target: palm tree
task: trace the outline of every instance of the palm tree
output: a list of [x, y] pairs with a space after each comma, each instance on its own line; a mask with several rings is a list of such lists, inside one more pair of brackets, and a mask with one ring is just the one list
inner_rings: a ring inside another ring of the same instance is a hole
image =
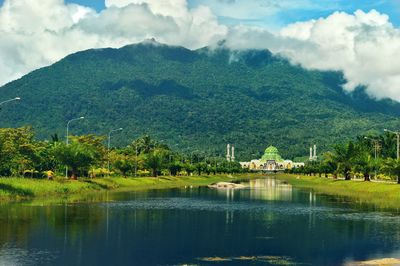
[[145, 164], [145, 166], [151, 169], [153, 178], [154, 177], [157, 177], [158, 175], [159, 170], [164, 166], [166, 159], [167, 155], [167, 151], [162, 149], [156, 149], [146, 155]]
[[327, 177], [329, 173], [334, 173], [336, 169], [336, 167], [333, 157], [334, 159], [334, 156], [332, 152], [327, 152], [323, 154], [322, 158], [323, 158], [321, 162], [320, 163], [319, 168], [320, 172], [324, 173], [324, 176]]
[[132, 146], [137, 148], [137, 152], [140, 154], [142, 153], [147, 154], [154, 150], [157, 146], [157, 142], [154, 140], [148, 135], [144, 135], [144, 136], [138, 139], [133, 142]]
[[121, 173], [125, 178], [127, 177], [127, 173], [133, 170], [134, 169], [137, 162], [136, 163], [136, 158], [133, 157], [133, 156], [121, 153], [117, 153], [113, 152], [115, 153], [111, 153], [111, 159], [113, 162], [114, 167], [121, 172]]
[[170, 150], [170, 149], [167, 144], [160, 142], [157, 141], [153, 139], [148, 135], [144, 135], [144, 136], [134, 141], [131, 146], [136, 148], [138, 153], [141, 154], [147, 154], [155, 150], [155, 149]]
[[383, 157], [389, 157], [393, 158], [396, 157], [396, 135], [392, 133], [388, 132], [384, 132], [386, 133], [384, 134], [379, 137], [379, 141], [382, 145], [381, 149], [381, 153]]
[[400, 184], [400, 160], [395, 159], [391, 158], [389, 158], [384, 161], [384, 162], [381, 169], [382, 169], [382, 171], [390, 175], [393, 175], [397, 177], [397, 183]]
[[364, 178], [364, 181], [370, 181], [370, 174], [375, 168], [376, 170], [376, 162], [368, 151], [359, 151], [353, 160], [354, 170], [355, 172], [359, 172], [363, 174]]
[[335, 163], [337, 172], [341, 172], [344, 176], [346, 181], [347, 180], [351, 180], [351, 175], [350, 175], [352, 167], [352, 161], [356, 152], [355, 146], [353, 142], [351, 141], [346, 144], [336, 145], [334, 147], [334, 151], [332, 155], [333, 162]]
[[62, 164], [69, 167], [71, 170], [72, 176], [71, 174], [71, 179], [75, 180], [78, 178], [78, 174], [79, 170], [87, 170], [90, 166], [94, 164], [98, 161], [100, 157], [98, 152], [95, 147], [75, 141], [67, 145], [63, 143], [58, 143], [54, 146], [53, 150], [55, 158]]

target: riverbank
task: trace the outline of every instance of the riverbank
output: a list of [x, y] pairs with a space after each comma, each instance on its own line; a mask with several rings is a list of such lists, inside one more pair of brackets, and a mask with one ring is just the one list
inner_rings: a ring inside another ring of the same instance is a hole
[[192, 176], [180, 177], [164, 176], [156, 178], [147, 177], [139, 178], [129, 178], [115, 177], [107, 178], [85, 179], [74, 181], [61, 178], [54, 180], [43, 180], [23, 178], [0, 178], [0, 201], [17, 200], [21, 200], [40, 197], [66, 197], [76, 195], [84, 195], [91, 193], [110, 191], [132, 191], [152, 189], [178, 188], [187, 186], [196, 187], [209, 185], [216, 182], [231, 181], [261, 177], [260, 175], [249, 174], [233, 175], [228, 175]]
[[295, 187], [311, 189], [318, 193], [337, 196], [346, 197], [359, 204], [372, 204], [381, 208], [400, 210], [400, 185], [394, 183], [380, 182], [367, 182], [355, 180], [347, 181], [340, 179], [336, 179], [313, 176], [305, 176], [285, 174], [277, 174], [276, 178], [287, 182]]

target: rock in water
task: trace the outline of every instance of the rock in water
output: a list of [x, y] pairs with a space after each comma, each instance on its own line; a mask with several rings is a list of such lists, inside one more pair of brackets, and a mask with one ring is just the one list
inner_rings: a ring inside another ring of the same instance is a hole
[[242, 184], [238, 184], [227, 182], [217, 182], [219, 183], [212, 184], [208, 186], [209, 188], [224, 189], [239, 189], [244, 188], [246, 187]]

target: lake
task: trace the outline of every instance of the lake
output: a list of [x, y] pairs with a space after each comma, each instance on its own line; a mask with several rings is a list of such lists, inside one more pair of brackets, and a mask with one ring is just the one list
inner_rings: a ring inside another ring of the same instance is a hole
[[249, 187], [238, 190], [218, 190], [206, 188], [188, 188], [126, 193], [110, 193], [92, 196], [82, 203], [47, 203], [38, 201], [0, 204], [0, 265], [187, 265], [343, 265], [356, 261], [379, 258], [400, 257], [400, 214], [395, 211], [383, 211], [367, 204], [359, 204], [346, 199], [316, 194], [308, 190], [298, 190], [271, 177], [245, 183]]

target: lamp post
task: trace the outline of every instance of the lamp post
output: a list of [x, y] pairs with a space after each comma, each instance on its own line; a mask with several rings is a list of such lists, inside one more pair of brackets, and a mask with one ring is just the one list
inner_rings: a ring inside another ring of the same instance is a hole
[[[368, 137], [364, 137], [364, 139], [372, 141], [372, 142], [374, 145], [374, 158], [376, 163], [378, 150], [379, 149], [379, 145], [380, 141], [377, 139], [370, 138]], [[375, 166], [374, 169], [375, 167], [374, 175], [375, 173], [375, 179], [377, 175], [377, 171]]]
[[137, 145], [135, 145], [135, 175], [134, 173], [135, 177], [137, 177], [137, 173], [138, 161], [138, 152]]
[[377, 154], [379, 146], [379, 142], [380, 142], [379, 140], [367, 137], [364, 137], [364, 139], [372, 141], [372, 142], [374, 145], [374, 157], [376, 161], [377, 158]]
[[[82, 117], [72, 119], [67, 122], [66, 133], [66, 144], [68, 147], [69, 143], [69, 126], [71, 122], [84, 119], [83, 115]], [[67, 180], [68, 178], [68, 166], [66, 166], [66, 171], [65, 176]]]
[[2, 102], [0, 102], [0, 106], [6, 103], [13, 102], [11, 101], [16, 101], [22, 99], [20, 97], [16, 97], [8, 100], [6, 100]]
[[386, 129], [384, 129], [385, 132], [389, 132], [395, 134], [396, 134], [397, 138], [397, 160], [399, 160], [400, 156], [400, 146], [399, 148], [400, 142], [400, 131], [393, 131]]
[[118, 131], [122, 131], [123, 129], [124, 128], [120, 128], [111, 130], [110, 131], [108, 135], [108, 139], [107, 154], [108, 159], [107, 163], [108, 173], [108, 178], [110, 175], [110, 150], [111, 138], [111, 134], [114, 132]]

